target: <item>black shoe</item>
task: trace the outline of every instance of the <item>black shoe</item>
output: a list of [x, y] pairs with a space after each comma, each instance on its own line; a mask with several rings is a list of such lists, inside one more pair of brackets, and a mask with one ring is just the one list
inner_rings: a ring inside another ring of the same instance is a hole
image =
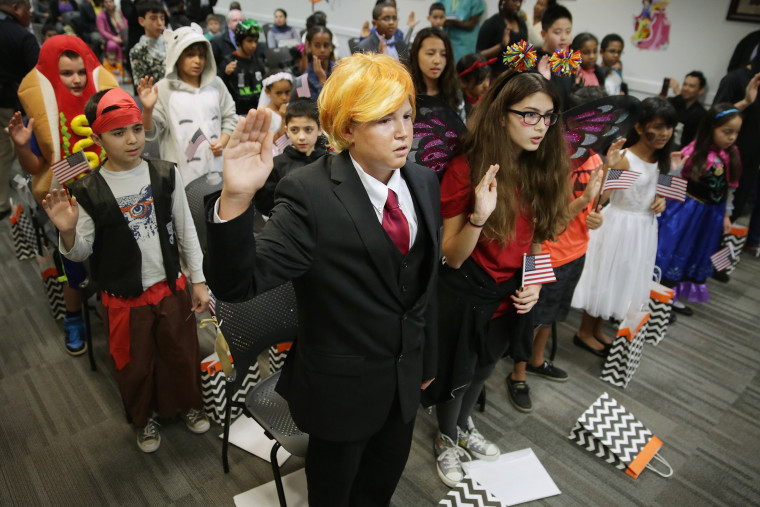
[[511, 379], [511, 373], [506, 377], [506, 381], [509, 398], [515, 408], [522, 412], [531, 412], [533, 409], [529, 393], [530, 388], [525, 381], [515, 381]]
[[693, 311], [690, 307], [684, 305], [682, 308], [676, 307], [678, 306], [673, 305], [672, 310], [673, 312], [687, 316], [692, 316], [694, 312]]
[[608, 349], [606, 348], [602, 350], [598, 350], [594, 349], [588, 345], [576, 335], [573, 338], [573, 344], [599, 357], [606, 358]]
[[712, 276], [713, 279], [722, 283], [728, 283], [730, 280], [730, 275], [725, 271], [715, 271]]
[[4, 219], [10, 215], [11, 211], [10, 207], [9, 209], [1, 211], [0, 212], [0, 220]]
[[669, 322], [668, 323], [669, 325], [674, 323], [677, 321], [677, 317], [675, 313], [671, 311], [669, 318]]
[[526, 366], [526, 372], [535, 375], [540, 376], [548, 380], [559, 382], [565, 382], [568, 378], [568, 374], [563, 370], [554, 366], [551, 362], [545, 361], [541, 366], [535, 367], [528, 363]]

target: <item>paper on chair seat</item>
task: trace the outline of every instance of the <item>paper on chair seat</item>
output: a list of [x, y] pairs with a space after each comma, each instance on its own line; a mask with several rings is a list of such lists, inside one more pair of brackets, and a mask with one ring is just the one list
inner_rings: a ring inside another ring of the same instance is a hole
[[[280, 507], [274, 480], [260, 486], [234, 496], [233, 500], [236, 507]], [[282, 477], [283, 487], [288, 507], [308, 507], [307, 483], [306, 482], [305, 469], [301, 469]]]
[[515, 505], [551, 496], [562, 494], [543, 466], [530, 448], [518, 451], [503, 454], [495, 461], [477, 460], [463, 463], [464, 471], [475, 481], [496, 497], [505, 505]]
[[[242, 415], [230, 425], [229, 442], [240, 448], [245, 450], [269, 462], [270, 462], [270, 454], [274, 441], [265, 436], [263, 428], [255, 421], [248, 417]], [[278, 448], [277, 457], [278, 463], [281, 465], [292, 455], [282, 448]], [[223, 433], [218, 436], [223, 439]]]

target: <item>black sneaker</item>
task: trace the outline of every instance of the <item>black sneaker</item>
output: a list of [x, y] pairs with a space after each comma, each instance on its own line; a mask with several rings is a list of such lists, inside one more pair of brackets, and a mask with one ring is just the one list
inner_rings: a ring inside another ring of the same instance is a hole
[[728, 283], [730, 280], [730, 276], [725, 270], [723, 271], [717, 271], [717, 270], [713, 272], [712, 278], [722, 283]]
[[543, 377], [548, 380], [559, 382], [563, 382], [567, 381], [568, 375], [565, 371], [556, 367], [550, 362], [544, 361], [542, 365], [537, 367], [532, 366], [530, 363], [527, 363], [526, 368], [527, 373]]
[[531, 412], [533, 409], [529, 393], [530, 389], [526, 382], [527, 381], [516, 381], [511, 379], [511, 374], [506, 377], [507, 388], [510, 400], [514, 407], [520, 411], [525, 412]]

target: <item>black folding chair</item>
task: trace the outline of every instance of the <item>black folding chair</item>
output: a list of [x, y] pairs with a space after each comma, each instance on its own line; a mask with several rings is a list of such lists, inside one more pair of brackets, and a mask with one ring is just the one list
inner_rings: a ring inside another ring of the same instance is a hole
[[275, 372], [254, 386], [247, 394], [244, 402], [234, 402], [234, 394], [239, 390], [246, 372], [254, 361], [258, 361], [259, 355], [274, 345], [292, 342], [296, 339], [298, 325], [297, 308], [294, 290], [290, 281], [243, 303], [227, 303], [220, 300], [216, 306], [220, 326], [227, 342], [234, 362], [233, 372], [226, 378], [226, 406], [222, 453], [222, 460], [225, 473], [229, 472], [228, 456], [229, 430], [233, 405], [240, 408], [246, 416], [253, 418], [264, 430], [265, 435], [274, 441], [270, 455], [272, 469], [280, 503], [284, 507], [286, 503], [277, 456], [278, 449], [282, 447], [292, 455], [305, 457], [308, 444], [308, 435], [300, 431], [293, 421], [287, 403], [274, 389], [279, 378], [280, 371]]
[[[205, 254], [206, 248], [206, 235], [207, 237], [205, 211], [206, 197], [222, 188], [222, 181], [221, 174], [213, 173], [210, 175], [205, 175], [198, 178], [186, 185], [185, 190], [191, 214], [202, 250]], [[218, 177], [218, 182], [214, 180]]]

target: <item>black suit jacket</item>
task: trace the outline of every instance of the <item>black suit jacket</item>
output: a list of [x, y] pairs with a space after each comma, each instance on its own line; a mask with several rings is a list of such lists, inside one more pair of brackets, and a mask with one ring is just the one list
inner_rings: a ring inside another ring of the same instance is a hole
[[252, 236], [252, 209], [228, 223], [216, 224], [208, 218], [208, 249], [203, 268], [212, 291], [220, 300], [241, 301], [292, 279], [298, 303], [299, 335], [287, 359], [277, 389], [288, 401], [294, 421], [303, 431], [329, 441], [357, 441], [376, 433], [384, 422], [397, 395], [405, 421], [412, 419], [419, 404], [421, 381], [435, 377], [436, 353], [435, 283], [440, 257], [441, 228], [439, 183], [433, 172], [409, 162], [401, 170], [414, 198], [418, 221], [424, 223], [427, 234], [418, 234], [415, 242], [426, 242], [430, 254], [420, 273], [421, 295], [412, 305], [404, 305], [388, 238], [377, 217], [347, 152], [336, 156], [327, 156], [284, 177], [277, 187], [276, 204], [271, 218], [255, 241]]
[[[380, 38], [376, 31], [363, 40], [358, 44], [355, 52], [371, 52], [378, 53], [380, 45]], [[407, 64], [409, 55], [409, 48], [404, 40], [396, 39], [396, 44], [395, 44], [399, 57], [399, 61], [404, 64]]]

